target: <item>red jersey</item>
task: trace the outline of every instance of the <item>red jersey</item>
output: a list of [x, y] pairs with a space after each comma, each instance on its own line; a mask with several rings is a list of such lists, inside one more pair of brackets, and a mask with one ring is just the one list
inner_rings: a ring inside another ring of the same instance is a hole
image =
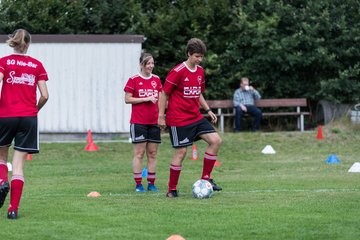
[[148, 97], [153, 96], [157, 99], [156, 103], [150, 102], [152, 101], [147, 102], [143, 102], [138, 104], [132, 104], [132, 111], [131, 116], [130, 123], [137, 124], [157, 124], [158, 120], [158, 111], [159, 113], [158, 104], [159, 94], [162, 90], [162, 85], [159, 77], [155, 75], [151, 74], [147, 79], [139, 74], [129, 78], [123, 90], [128, 93], [132, 93], [132, 96], [136, 98], [144, 98]]
[[205, 84], [204, 71], [201, 66], [197, 65], [195, 70], [191, 70], [186, 66], [185, 61], [172, 69], [167, 76], [164, 84], [163, 91], [169, 95], [168, 102], [168, 108], [166, 114], [166, 124], [169, 126], [183, 126], [191, 124], [203, 118], [202, 114], [200, 112], [200, 103], [199, 99], [201, 94], [205, 91]]
[[37, 105], [37, 99], [36, 90], [38, 81], [43, 80], [47, 81], [48, 79], [47, 73], [44, 68], [41, 62], [27, 55], [14, 54], [7, 56], [0, 59], [0, 71], [4, 76], [2, 83], [2, 87], [0, 99], [0, 118], [9, 117], [17, 117], [36, 116], [38, 112]]

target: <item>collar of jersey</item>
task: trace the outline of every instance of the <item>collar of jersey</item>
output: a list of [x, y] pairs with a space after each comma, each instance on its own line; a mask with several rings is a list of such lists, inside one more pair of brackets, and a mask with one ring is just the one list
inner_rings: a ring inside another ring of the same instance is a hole
[[196, 72], [197, 70], [197, 65], [195, 65], [195, 69], [193, 70], [192, 70], [187, 66], [186, 62], [183, 62], [183, 63], [187, 69], [191, 72]]
[[140, 72], [138, 73], [140, 77], [146, 80], [151, 78], [152, 76], [152, 75], [151, 73], [149, 77], [147, 77], [143, 76]]

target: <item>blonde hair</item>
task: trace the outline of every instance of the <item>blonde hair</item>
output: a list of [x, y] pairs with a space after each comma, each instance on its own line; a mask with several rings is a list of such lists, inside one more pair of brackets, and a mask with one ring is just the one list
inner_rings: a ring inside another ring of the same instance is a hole
[[31, 37], [29, 32], [23, 29], [17, 29], [10, 35], [9, 36], [9, 40], [8, 38], [7, 43], [10, 47], [14, 48], [15, 51], [22, 53], [26, 52], [28, 46], [31, 40]]

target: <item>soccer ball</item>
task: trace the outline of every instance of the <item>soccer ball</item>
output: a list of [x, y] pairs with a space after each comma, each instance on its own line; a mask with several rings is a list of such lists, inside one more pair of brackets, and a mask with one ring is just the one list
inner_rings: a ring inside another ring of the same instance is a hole
[[210, 182], [202, 179], [200, 179], [193, 184], [192, 189], [192, 193], [194, 198], [198, 198], [201, 199], [205, 198], [209, 198], [211, 197], [213, 193], [213, 189], [212, 186]]

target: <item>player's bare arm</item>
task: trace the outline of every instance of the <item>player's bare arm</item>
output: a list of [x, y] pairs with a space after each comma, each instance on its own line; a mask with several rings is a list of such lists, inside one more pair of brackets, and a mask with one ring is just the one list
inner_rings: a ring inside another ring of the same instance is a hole
[[204, 110], [206, 110], [208, 114], [211, 118], [211, 122], [214, 123], [218, 122], [217, 121], [217, 116], [212, 112], [207, 103], [204, 97], [203, 98], [203, 94], [200, 94], [200, 104]]
[[158, 122], [158, 126], [161, 128], [159, 129], [165, 130], [166, 126], [165, 115], [165, 111], [168, 98], [168, 96], [163, 90], [159, 97], [159, 109]]
[[46, 103], [48, 101], [49, 95], [46, 83], [46, 81], [38, 81], [38, 88], [40, 92], [41, 96], [38, 101], [37, 106], [37, 107], [39, 111]]
[[150, 101], [154, 103], [156, 103], [157, 99], [153, 96], [151, 96], [144, 98], [139, 98], [133, 97], [133, 94], [131, 93], [126, 92], [125, 95], [125, 103], [128, 104], [137, 104], [145, 102], [149, 102]]

